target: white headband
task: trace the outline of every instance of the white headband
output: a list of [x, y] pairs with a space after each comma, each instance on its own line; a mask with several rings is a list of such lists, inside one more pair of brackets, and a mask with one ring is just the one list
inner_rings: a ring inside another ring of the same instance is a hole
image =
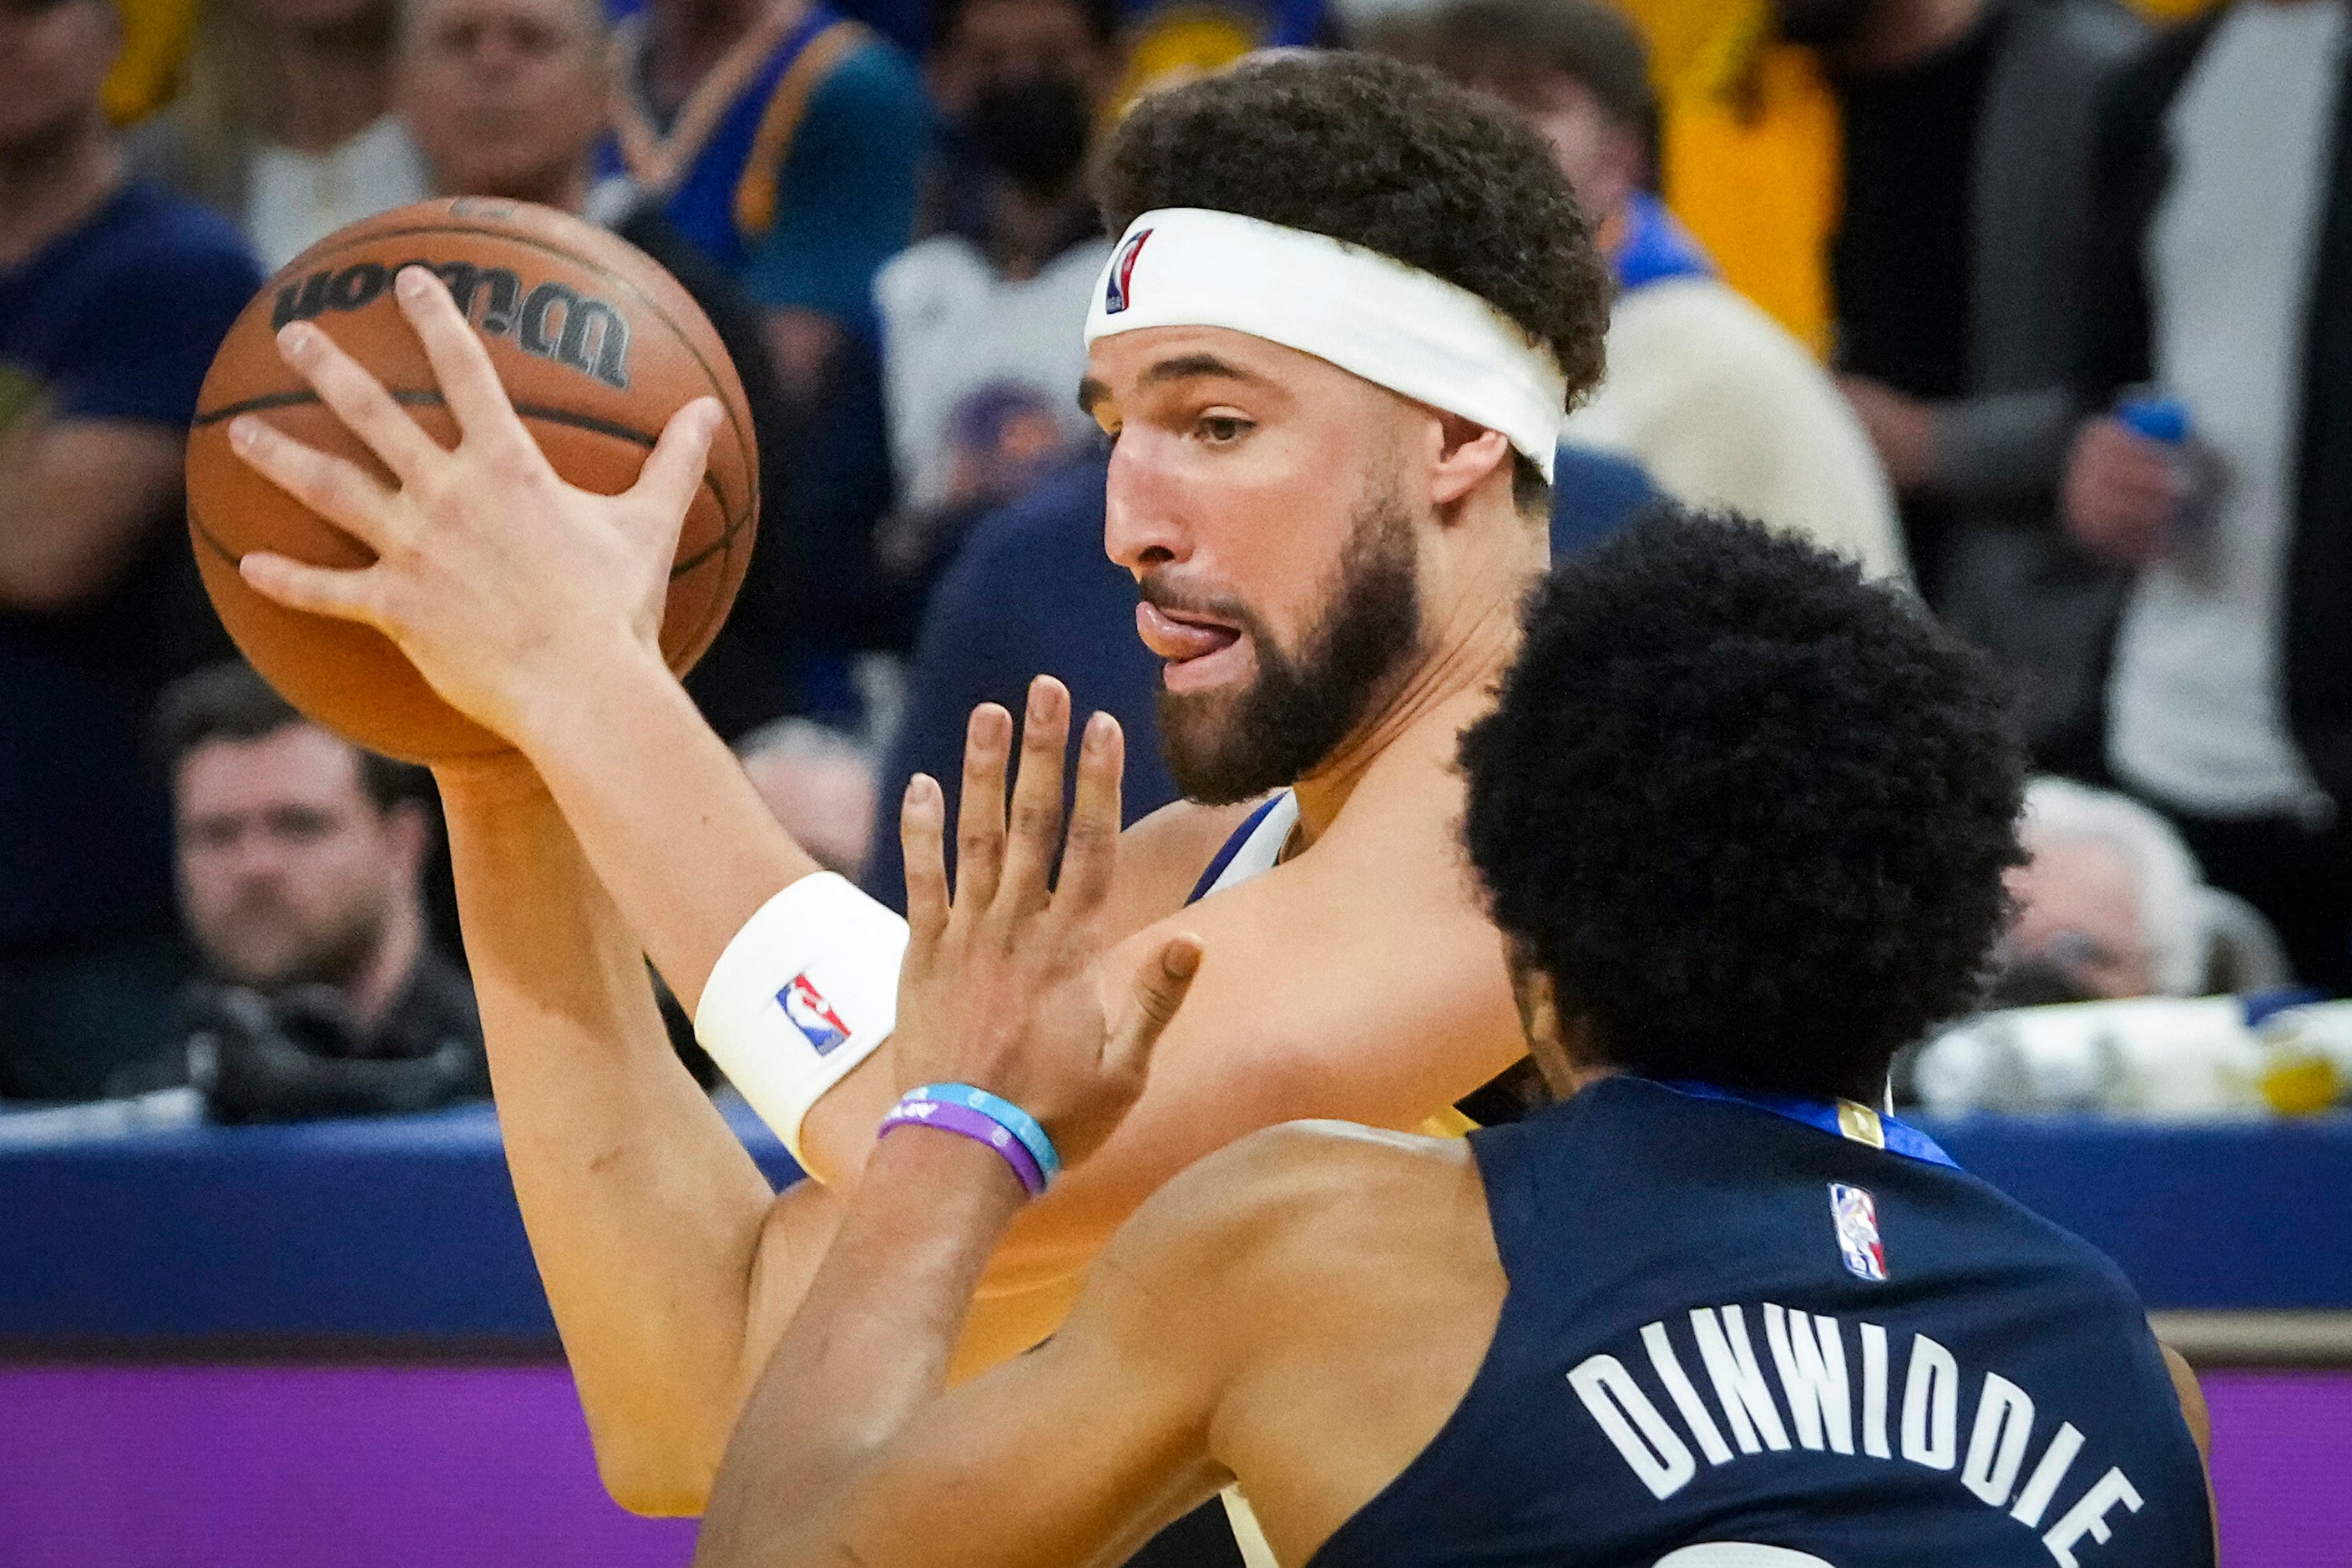
[[1566, 402], [1566, 380], [1550, 353], [1480, 296], [1369, 248], [1221, 210], [1180, 208], [1149, 211], [1135, 219], [1110, 257], [1092, 300], [1086, 326], [1087, 343], [1117, 332], [1162, 326], [1212, 326], [1237, 331], [1309, 353], [1390, 390], [1500, 432], [1550, 480]]

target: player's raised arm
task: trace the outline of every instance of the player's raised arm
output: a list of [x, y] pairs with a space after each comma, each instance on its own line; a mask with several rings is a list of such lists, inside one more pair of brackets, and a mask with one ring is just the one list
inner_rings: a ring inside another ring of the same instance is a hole
[[[1060, 814], [1057, 767], [1024, 768], [1008, 829], [1000, 773], [962, 800], [957, 889], [951, 900], [941, 850], [943, 803], [936, 783], [919, 774], [908, 788], [903, 816], [910, 929], [892, 1056], [900, 1099], [809, 1293], [763, 1375], [732, 1443], [697, 1554], [703, 1564], [910, 1561], [951, 1534], [961, 1561], [979, 1564], [1023, 1558], [1080, 1561], [1173, 1502], [1196, 1502], [1214, 1483], [1205, 1452], [1217, 1358], [1146, 1353], [1146, 1320], [1198, 1321], [1175, 1302], [1114, 1287], [1070, 1342], [971, 1398], [940, 1406], [949, 1362], [975, 1286], [1013, 1213], [1103, 1141], [1141, 1091], [1151, 1048], [1197, 971], [1201, 950], [1188, 934], [1160, 937], [1132, 986], [1106, 1008], [1102, 926], [1118, 834], [1119, 734], [1115, 721], [1097, 714], [1085, 733], [1067, 847], [1057, 888], [1048, 890]], [[1092, 1428], [1087, 1444], [1036, 1441], [1080, 1418]], [[1053, 1548], [1035, 1539], [1040, 1502], [1051, 1502]], [[1181, 1289], [1202, 1289], [1198, 1268]]]
[[[1491, 103], [1394, 63], [1341, 56], [1267, 63], [1157, 97], [1123, 122], [1115, 156], [1122, 240], [1094, 294], [1087, 402], [1114, 437], [1106, 546], [1141, 584], [1139, 630], [1167, 668], [1161, 739], [1194, 801], [1134, 835], [1101, 925], [1114, 988], [1150, 957], [1243, 802], [1285, 796], [1297, 825], [1262, 826], [1194, 916], [1212, 951], [1138, 1110], [1102, 1154], [1009, 1228], [964, 1334], [971, 1365], [1003, 1359], [1048, 1334], [1116, 1225], [1190, 1162], [1252, 1130], [1307, 1115], [1415, 1126], [1521, 1054], [1497, 941], [1459, 859], [1454, 742], [1513, 655], [1518, 602], [1546, 561], [1544, 521], [1561, 412], [1598, 375], [1609, 286], [1573, 198], [1542, 138]], [[243, 448], [257, 468], [378, 549], [375, 565], [344, 575], [247, 560], [247, 578], [289, 605], [361, 619], [389, 633], [446, 700], [515, 743], [543, 781], [572, 837], [536, 817], [502, 839], [509, 803], [460, 802], [461, 834], [509, 845], [501, 876], [554, 865], [580, 900], [601, 883], [614, 920], [546, 919], [478, 881], [467, 897], [468, 946], [499, 947], [519, 1003], [489, 1018], [493, 1058], [558, 1058], [571, 1075], [500, 1073], [501, 1114], [520, 1136], [518, 1176], [604, 1456], [646, 1457], [646, 1496], [696, 1498], [750, 1382], [798, 1308], [826, 1199], [795, 1192], [752, 1226], [740, 1157], [668, 1079], [643, 1137], [688, 1176], [664, 1186], [599, 1159], [655, 1060], [635, 999], [618, 1001], [622, 929], [655, 958], [740, 1088], [836, 1191], [855, 1184], [898, 1078], [885, 1016], [906, 927], [826, 877], [781, 832], [652, 651], [649, 628], [701, 438], [683, 414], [626, 496], [593, 497], [559, 484], [522, 437], [467, 327], [435, 284], [410, 277], [400, 296], [466, 432], [457, 452], [424, 451], [360, 369], [298, 332], [287, 343], [308, 379], [393, 469], [399, 489], [263, 435]], [[1033, 689], [1022, 749], [1062, 754], [1067, 695], [1049, 681]], [[1001, 780], [1013, 726], [995, 709], [975, 716], [971, 764]], [[683, 1223], [695, 1181], [716, 1211], [709, 1224]], [[1397, 170], [1425, 202], [1393, 203]]]
[[[341, 574], [255, 554], [242, 563], [248, 581], [280, 602], [384, 629], [448, 700], [502, 734], [595, 735], [593, 763], [538, 770], [513, 754], [441, 767], [459, 900], [511, 1174], [610, 1489], [642, 1512], [698, 1509], [741, 1394], [755, 1300], [796, 1301], [835, 1220], [824, 1189], [806, 1183], [780, 1201], [667, 1046], [643, 963], [649, 951], [691, 1004], [699, 977], [753, 909], [817, 868], [763, 807], [733, 759], [696, 713], [654, 648], [667, 563], [709, 433], [707, 405], [674, 418], [636, 488], [619, 497], [591, 496], [562, 482], [518, 422], [487, 357], [437, 279], [409, 268], [397, 290], [462, 431], [457, 449], [443, 451], [347, 354], [304, 324], [281, 335], [285, 355], [390, 470], [397, 488], [253, 422], [232, 430], [236, 447], [257, 469], [376, 551], [374, 566]], [[550, 763], [572, 754], [560, 745], [534, 753]], [[630, 895], [625, 919], [608, 888]]]

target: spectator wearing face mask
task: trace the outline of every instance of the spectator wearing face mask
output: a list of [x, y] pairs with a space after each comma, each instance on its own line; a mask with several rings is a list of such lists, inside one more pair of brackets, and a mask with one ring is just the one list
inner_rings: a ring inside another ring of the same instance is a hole
[[182, 1045], [166, 1058], [118, 1075], [118, 1092], [185, 1079], [204, 1092], [215, 1117], [240, 1121], [422, 1110], [489, 1090], [474, 997], [465, 975], [429, 942], [421, 879], [434, 826], [419, 772], [367, 753], [304, 720], [248, 667], [238, 661], [198, 671], [167, 691], [158, 717], [158, 739], [171, 771], [182, 915], [201, 970], [180, 997]]
[[314, 242], [351, 223], [426, 195], [423, 165], [402, 127], [389, 112], [393, 0], [205, 0], [179, 98], [129, 135], [134, 161], [143, 174], [224, 213], [239, 225], [267, 268], [278, 268]]
[[936, 198], [940, 229], [887, 265], [877, 277], [883, 393], [895, 484], [893, 516], [880, 543], [886, 563], [898, 575], [923, 574], [978, 514], [1022, 491], [1093, 428], [1072, 397], [1087, 362], [1080, 331], [1089, 293], [1108, 250], [1083, 179], [1092, 129], [1118, 79], [1117, 13], [1108, 0], [950, 0], [934, 12], [936, 47], [929, 70], [934, 99], [948, 126]]
[[[878, 341], [852, 342], [835, 361], [825, 401], [814, 409], [796, 483], [813, 565], [826, 580], [808, 626], [817, 643], [840, 649], [907, 650], [932, 588], [978, 518], [1052, 470], [1071, 449], [1097, 438], [1073, 397], [1087, 363], [1082, 331], [1088, 295], [1109, 248], [1084, 185], [1087, 149], [1120, 73], [1116, 0], [944, 0], [933, 12], [934, 46], [926, 69], [941, 131], [926, 210], [929, 235], [881, 268], [873, 289]], [[815, 713], [855, 727], [860, 721], [855, 703], [828, 703], [822, 668], [812, 676]], [[845, 662], [833, 686], [849, 689]]]

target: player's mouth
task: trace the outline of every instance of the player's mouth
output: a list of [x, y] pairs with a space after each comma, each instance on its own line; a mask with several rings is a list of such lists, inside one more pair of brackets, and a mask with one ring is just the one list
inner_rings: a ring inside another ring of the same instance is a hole
[[1163, 679], [1171, 692], [1199, 690], [1223, 683], [1239, 672], [1239, 667], [1247, 657], [1241, 630], [1234, 625], [1191, 612], [1170, 611], [1146, 600], [1138, 604], [1137, 623], [1139, 636], [1150, 651], [1164, 660]]

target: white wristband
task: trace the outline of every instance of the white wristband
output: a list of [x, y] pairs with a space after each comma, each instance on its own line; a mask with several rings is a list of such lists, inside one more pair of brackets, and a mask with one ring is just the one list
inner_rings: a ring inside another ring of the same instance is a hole
[[895, 1026], [898, 979], [909, 933], [907, 921], [835, 873], [818, 873], [789, 884], [748, 920], [719, 958], [701, 995], [695, 1019], [697, 1038], [745, 1099], [806, 1170], [801, 1144], [801, 1126], [812, 1106], [888, 1037]]

